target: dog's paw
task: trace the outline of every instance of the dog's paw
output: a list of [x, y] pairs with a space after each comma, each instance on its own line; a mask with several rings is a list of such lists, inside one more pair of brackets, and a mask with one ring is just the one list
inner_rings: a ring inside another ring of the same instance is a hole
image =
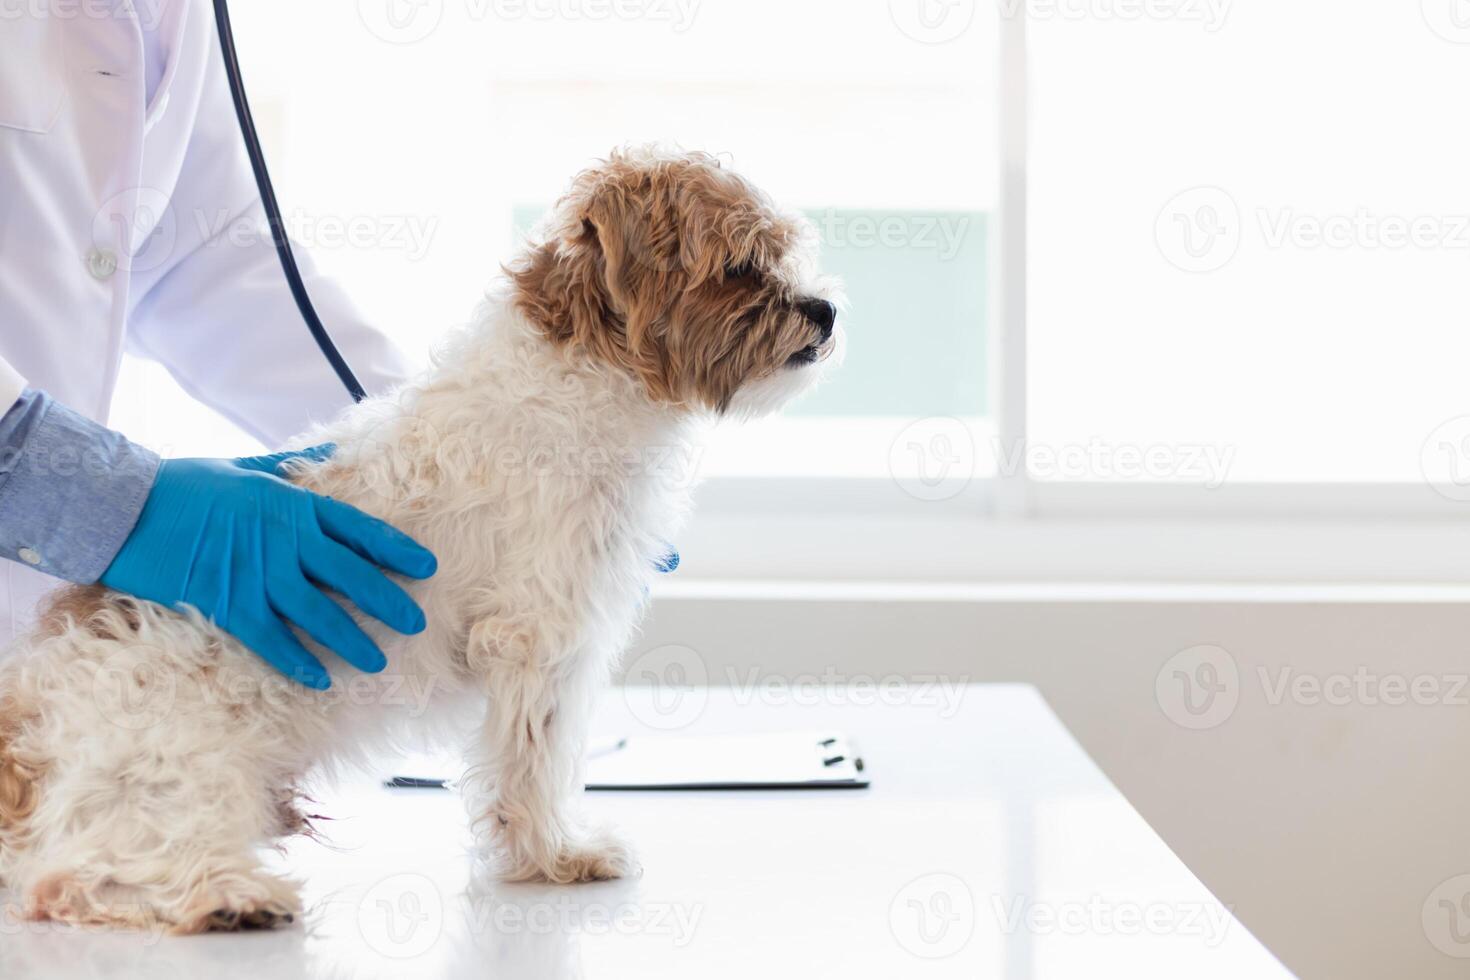
[[604, 832], [588, 839], [571, 842], [560, 851], [554, 865], [547, 876], [548, 880], [558, 883], [607, 880], [637, 876], [641, 871], [641, 867], [631, 846], [611, 833]]
[[221, 874], [218, 880], [199, 882], [183, 889], [121, 884], [109, 876], [63, 872], [49, 874], [29, 890], [27, 916], [32, 919], [149, 931], [158, 930], [180, 934], [210, 931], [239, 931], [277, 928], [294, 922], [302, 910], [294, 883], [262, 873], [240, 874], [233, 871]]
[[303, 912], [296, 884], [292, 881], [261, 873], [251, 875], [234, 877], [193, 897], [190, 907], [180, 912], [172, 932], [179, 933], [257, 931], [283, 928], [296, 922]]
[[567, 839], [556, 848], [522, 847], [511, 841], [503, 841], [502, 849], [494, 866], [495, 876], [506, 881], [538, 881], [560, 884], [607, 880], [636, 876], [642, 872], [632, 847], [611, 832], [600, 831], [586, 836]]
[[203, 931], [250, 931], [269, 930], [293, 924], [299, 912], [292, 904], [269, 902], [264, 904], [246, 903], [243, 908], [230, 908], [218, 909], [208, 914], [200, 925]]

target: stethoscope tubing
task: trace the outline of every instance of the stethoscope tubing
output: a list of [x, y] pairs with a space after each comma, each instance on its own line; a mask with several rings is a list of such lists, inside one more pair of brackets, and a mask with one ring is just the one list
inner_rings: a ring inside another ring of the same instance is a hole
[[226, 0], [214, 0], [214, 8], [224, 65], [237, 117], [275, 248], [292, 295], [312, 337], [354, 401], [363, 401], [366, 392], [332, 339], [313, 306], [302, 278], [287, 234], [245, 93], [235, 48]]

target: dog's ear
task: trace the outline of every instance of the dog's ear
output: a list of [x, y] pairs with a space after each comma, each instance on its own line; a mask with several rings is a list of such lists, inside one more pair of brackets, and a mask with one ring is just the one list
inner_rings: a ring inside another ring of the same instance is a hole
[[515, 286], [515, 306], [557, 343], [572, 344], [640, 378], [653, 396], [672, 401], [676, 396], [660, 345], [649, 341], [667, 314], [657, 297], [666, 292], [667, 282], [647, 260], [650, 221], [640, 208], [637, 182], [619, 183], [614, 159], [607, 170], [587, 171], [577, 177], [569, 194], [559, 204], [555, 222], [547, 231], [546, 239], [505, 268]]
[[601, 270], [603, 285], [611, 307], [621, 323], [629, 353], [638, 354], [667, 311], [664, 306], [673, 293], [672, 276], [679, 266], [676, 234], [671, 223], [661, 235], [657, 230], [659, 204], [654, 194], [630, 192], [627, 187], [609, 179], [590, 190], [581, 212], [584, 231], [583, 241], [596, 251]]

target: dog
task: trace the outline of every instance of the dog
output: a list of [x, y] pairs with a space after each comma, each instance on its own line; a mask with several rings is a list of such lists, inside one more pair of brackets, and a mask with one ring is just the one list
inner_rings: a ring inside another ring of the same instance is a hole
[[[402, 582], [428, 616], [425, 632], [403, 637], [356, 613], [388, 658], [382, 674], [359, 674], [324, 653], [335, 683], [326, 693], [294, 686], [193, 610], [164, 607], [95, 586], [64, 588], [0, 668], [0, 876], [32, 918], [186, 933], [279, 926], [302, 912], [297, 884], [263, 867], [258, 849], [312, 829], [297, 789], [309, 773], [329, 772], [405, 742], [461, 740], [469, 766], [463, 784], [478, 856], [501, 879], [566, 883], [626, 876], [639, 870], [629, 845], [579, 815], [582, 757], [593, 703], [632, 636], [655, 565], [688, 512], [690, 480], [659, 461], [694, 459], [699, 434], [711, 420], [764, 416], [809, 388], [842, 351], [834, 283], [816, 276], [814, 232], [712, 156], [635, 146], [583, 172], [493, 286], [469, 324], [451, 333], [424, 375], [390, 395], [362, 402], [299, 442], [337, 444], [330, 459], [292, 462], [289, 479], [389, 521], [437, 553], [440, 569], [431, 580]], [[408, 710], [403, 687], [425, 693], [423, 711]]]

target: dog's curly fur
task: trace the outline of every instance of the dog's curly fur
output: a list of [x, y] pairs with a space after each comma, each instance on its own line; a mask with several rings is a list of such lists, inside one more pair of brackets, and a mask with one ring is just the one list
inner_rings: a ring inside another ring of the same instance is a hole
[[[428, 614], [427, 631], [405, 638], [359, 616], [388, 657], [384, 673], [359, 676], [318, 649], [333, 673], [333, 690], [318, 694], [289, 684], [203, 618], [94, 587], [64, 590], [0, 670], [0, 874], [34, 917], [188, 931], [283, 924], [300, 912], [296, 885], [261, 868], [256, 849], [305, 826], [289, 791], [309, 772], [356, 760], [400, 737], [464, 738], [472, 765], [464, 783], [481, 852], [501, 877], [566, 882], [623, 876], [637, 867], [630, 851], [609, 831], [584, 825], [575, 806], [590, 706], [633, 630], [652, 566], [686, 511], [690, 466], [696, 432], [709, 417], [767, 413], [807, 387], [840, 344], [823, 283], [812, 278], [812, 235], [805, 225], [708, 155], [633, 148], [583, 173], [468, 326], [450, 337], [426, 375], [392, 395], [364, 402], [300, 442], [336, 442], [332, 460], [294, 466], [292, 479], [387, 519], [431, 548], [441, 560], [435, 578], [404, 584]], [[426, 712], [408, 711], [404, 688], [422, 693]]]

